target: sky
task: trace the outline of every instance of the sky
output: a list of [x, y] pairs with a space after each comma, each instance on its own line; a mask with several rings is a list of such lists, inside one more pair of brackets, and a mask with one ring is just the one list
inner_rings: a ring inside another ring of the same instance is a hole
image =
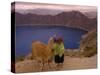
[[[54, 10], [66, 11], [77, 10], [83, 12], [92, 12], [90, 11], [94, 12], [92, 11], [97, 11], [97, 7], [95, 6], [85, 6], [81, 5], [83, 6], [79, 5], [70, 5], [56, 4], [52, 4], [38, 3], [33, 3], [29, 2], [31, 3], [21, 2], [16, 2], [15, 8], [17, 12], [31, 12], [27, 10], [41, 9], [47, 9]], [[13, 9], [14, 9], [13, 5], [12, 8]], [[58, 12], [59, 11], [57, 11], [57, 12]]]

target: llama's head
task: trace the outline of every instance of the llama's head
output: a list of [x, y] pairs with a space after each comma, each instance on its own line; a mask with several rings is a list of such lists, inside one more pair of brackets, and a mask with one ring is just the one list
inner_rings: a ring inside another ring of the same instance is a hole
[[48, 47], [51, 49], [53, 49], [53, 46], [54, 42], [53, 37], [51, 37], [48, 42]]
[[48, 42], [47, 49], [48, 47], [48, 51], [49, 51], [51, 56], [53, 56], [54, 52], [53, 50], [53, 46], [54, 42], [53, 37], [51, 37]]

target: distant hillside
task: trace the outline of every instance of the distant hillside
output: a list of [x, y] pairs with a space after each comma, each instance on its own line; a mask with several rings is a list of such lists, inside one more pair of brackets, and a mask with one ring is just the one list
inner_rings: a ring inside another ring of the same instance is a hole
[[97, 17], [97, 12], [96, 11], [92, 11], [90, 12], [86, 12], [82, 13], [84, 14], [89, 18], [93, 18]]
[[15, 24], [18, 25], [31, 24], [32, 25], [39, 24], [43, 24], [58, 25], [62, 25], [69, 26], [73, 27], [80, 28], [88, 30], [92, 30], [92, 29], [96, 28], [97, 20], [96, 18], [92, 19], [89, 18], [80, 12], [78, 11], [70, 11], [68, 12], [63, 12], [56, 15], [42, 15], [29, 13], [25, 14], [23, 14], [16, 12], [12, 12], [12, 16], [14, 16], [15, 14], [16, 19], [15, 20]]
[[80, 50], [84, 52], [82, 53], [86, 56], [91, 56], [97, 53], [97, 34], [96, 30], [92, 30], [92, 31], [83, 36], [83, 38], [80, 43]]

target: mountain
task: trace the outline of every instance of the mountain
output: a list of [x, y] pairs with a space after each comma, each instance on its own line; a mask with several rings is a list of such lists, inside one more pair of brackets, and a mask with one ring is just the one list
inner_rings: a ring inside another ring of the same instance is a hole
[[80, 49], [83, 53], [84, 56], [88, 56], [89, 57], [95, 55], [97, 52], [97, 30], [95, 29], [89, 32], [85, 35], [83, 37], [80, 43]]
[[36, 8], [38, 9], [35, 9], [31, 10], [33, 9], [21, 10], [20, 9], [18, 10], [17, 8], [16, 12], [18, 12], [22, 14], [27, 14], [28, 13], [40, 15], [55, 15], [60, 13], [64, 11], [63, 10], [59, 10], [51, 9], [46, 9]]
[[85, 15], [89, 18], [93, 18], [97, 17], [97, 12], [96, 11], [92, 11], [90, 12], [83, 12], [84, 16]]
[[25, 24], [31, 25], [29, 24], [34, 25], [39, 25], [37, 24], [41, 25], [44, 24], [42, 25], [46, 24], [45, 25], [51, 24], [49, 25], [63, 25], [72, 27], [81, 28], [89, 31], [90, 30], [94, 29], [95, 28], [96, 28], [97, 23], [97, 19], [95, 18], [91, 19], [86, 16], [80, 12], [78, 11], [71, 11], [67, 12], [62, 12], [58, 14], [54, 15], [45, 15], [35, 14], [31, 13], [23, 14], [16, 12], [12, 12], [12, 14], [10, 15], [15, 16], [15, 24], [18, 25], [27, 25]]

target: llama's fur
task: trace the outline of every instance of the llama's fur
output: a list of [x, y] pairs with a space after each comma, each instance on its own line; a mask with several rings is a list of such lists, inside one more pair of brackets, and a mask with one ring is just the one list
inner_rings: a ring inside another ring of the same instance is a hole
[[43, 66], [42, 68], [43, 70], [44, 64], [46, 61], [49, 65], [48, 61], [51, 59], [53, 53], [52, 50], [53, 40], [51, 39], [49, 40], [47, 45], [39, 41], [33, 41], [32, 44], [32, 55], [33, 59], [37, 60], [38, 61], [42, 62]]

